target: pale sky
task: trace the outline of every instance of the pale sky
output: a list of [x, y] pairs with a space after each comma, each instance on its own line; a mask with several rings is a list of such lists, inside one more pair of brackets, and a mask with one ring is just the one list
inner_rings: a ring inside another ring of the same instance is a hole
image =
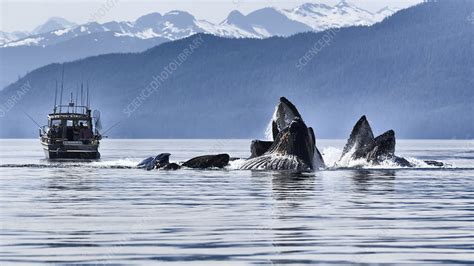
[[[115, 3], [98, 21], [102, 23], [113, 20], [122, 21], [133, 21], [143, 15], [153, 12], [158, 12], [162, 14], [172, 10], [181, 10], [186, 11], [192, 14], [198, 19], [204, 19], [213, 22], [219, 22], [225, 19], [231, 10], [238, 10], [245, 14], [260, 8], [270, 6], [281, 8], [291, 8], [307, 2], [318, 3], [324, 3], [330, 5], [336, 5], [340, 0], [297, 0], [289, 1], [267, 0], [224, 0], [220, 1], [200, 0], [177, 0], [173, 1], [157, 0], [141, 0], [137, 1], [127, 0], [84, 0], [80, 1], [76, 0], [0, 0], [0, 30], [9, 32], [19, 30], [26, 31], [30, 31], [39, 25], [43, 23], [49, 18], [55, 16], [62, 17], [70, 21], [80, 24], [88, 22], [93, 14], [97, 12], [100, 8], [108, 2]], [[370, 11], [376, 11], [386, 6], [395, 7], [407, 7], [423, 1], [421, 0], [348, 0], [348, 2]]]

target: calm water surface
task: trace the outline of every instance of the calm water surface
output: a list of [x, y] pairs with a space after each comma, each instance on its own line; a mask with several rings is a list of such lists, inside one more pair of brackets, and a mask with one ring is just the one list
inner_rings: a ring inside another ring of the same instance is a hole
[[[443, 168], [420, 167], [412, 169], [366, 167], [362, 169], [335, 168], [304, 175], [273, 172], [234, 171], [235, 165], [225, 170], [209, 170], [147, 171], [133, 168], [143, 158], [163, 152], [171, 152], [171, 161], [182, 161], [198, 155], [226, 152], [235, 157], [248, 157], [249, 140], [104, 140], [101, 147], [102, 160], [95, 162], [49, 162], [42, 159], [43, 154], [38, 140], [0, 140], [0, 226], [0, 264], [70, 263], [91, 264], [173, 264], [192, 263], [206, 265], [217, 264], [352, 263], [386, 262], [391, 263], [474, 263], [474, 143], [470, 141], [399, 141], [396, 152], [402, 156], [448, 162], [451, 166]], [[318, 142], [327, 163], [334, 164], [345, 141], [323, 140]]]

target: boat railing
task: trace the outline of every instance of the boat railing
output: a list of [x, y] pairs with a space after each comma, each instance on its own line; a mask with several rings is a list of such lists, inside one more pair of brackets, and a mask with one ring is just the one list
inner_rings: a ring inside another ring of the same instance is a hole
[[84, 114], [88, 114], [89, 109], [88, 106], [78, 105], [73, 104], [75, 103], [70, 103], [67, 105], [56, 105], [54, 108], [54, 114], [63, 113], [67, 113]]

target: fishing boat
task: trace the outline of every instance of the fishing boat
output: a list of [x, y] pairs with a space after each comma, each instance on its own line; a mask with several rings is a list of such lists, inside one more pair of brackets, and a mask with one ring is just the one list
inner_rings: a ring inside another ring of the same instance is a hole
[[89, 95], [89, 86], [87, 86], [87, 92], [86, 97], [83, 97], [83, 85], [81, 84], [80, 101], [78, 98], [78, 88], [74, 98], [72, 92], [69, 103], [63, 106], [62, 102], [63, 84], [61, 87], [60, 104], [56, 105], [57, 99], [58, 87], [56, 81], [56, 91], [53, 112], [48, 115], [48, 124], [41, 127], [39, 132], [41, 144], [47, 159], [100, 159], [99, 147], [102, 137], [98, 130], [101, 130], [100, 113], [96, 110], [92, 113], [90, 108]]

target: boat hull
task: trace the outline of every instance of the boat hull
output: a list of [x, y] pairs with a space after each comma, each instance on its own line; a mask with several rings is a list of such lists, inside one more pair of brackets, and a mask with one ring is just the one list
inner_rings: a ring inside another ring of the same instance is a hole
[[98, 150], [99, 144], [85, 144], [79, 141], [74, 142], [69, 142], [57, 144], [50, 144], [42, 142], [43, 149], [46, 159], [86, 159], [88, 160], [93, 159], [100, 159], [100, 154]]

